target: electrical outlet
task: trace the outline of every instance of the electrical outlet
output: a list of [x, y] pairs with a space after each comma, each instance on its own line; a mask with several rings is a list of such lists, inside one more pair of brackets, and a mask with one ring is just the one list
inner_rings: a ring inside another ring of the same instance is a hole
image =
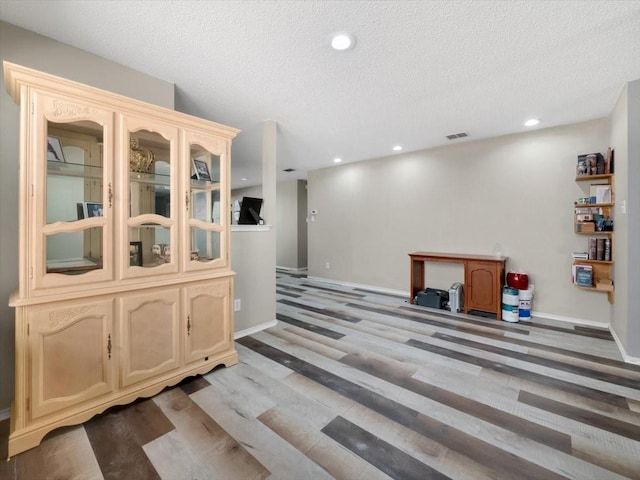
[[325, 267], [326, 269], [330, 269], [330, 263], [328, 262], [326, 262]]
[[236, 311], [236, 312], [241, 310], [241, 299], [235, 299], [234, 302], [234, 311]]

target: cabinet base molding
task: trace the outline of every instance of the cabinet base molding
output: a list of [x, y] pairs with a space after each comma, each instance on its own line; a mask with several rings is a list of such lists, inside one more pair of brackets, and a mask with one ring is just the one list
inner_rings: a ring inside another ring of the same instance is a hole
[[164, 389], [175, 385], [188, 377], [205, 374], [221, 365], [228, 367], [238, 364], [238, 353], [234, 350], [211, 358], [203, 363], [181, 371], [177, 374], [172, 375], [158, 381], [150, 382], [146, 385], [133, 391], [115, 396], [107, 400], [90, 404], [84, 407], [79, 406], [76, 413], [72, 414], [66, 412], [62, 415], [52, 415], [48, 418], [39, 419], [22, 428], [17, 428], [15, 424], [17, 419], [15, 401], [11, 407], [10, 434], [8, 444], [8, 459], [17, 454], [38, 446], [46, 434], [60, 427], [77, 425], [87, 421], [96, 415], [101, 414], [109, 408], [130, 403], [137, 399], [153, 397]]

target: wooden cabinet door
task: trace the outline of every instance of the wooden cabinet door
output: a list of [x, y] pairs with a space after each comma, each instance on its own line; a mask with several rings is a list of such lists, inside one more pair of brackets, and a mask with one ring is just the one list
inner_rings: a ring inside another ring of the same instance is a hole
[[162, 289], [152, 293], [131, 295], [121, 299], [120, 324], [121, 351], [120, 358], [120, 383], [123, 388], [146, 379], [152, 378], [179, 367], [180, 363], [179, 346], [179, 326], [180, 322], [179, 295], [179, 289]]
[[28, 314], [29, 345], [31, 377], [30, 382], [31, 418], [35, 418], [79, 404], [114, 391], [117, 360], [114, 355], [113, 320], [113, 300], [105, 300], [83, 303], [67, 304], [63, 307], [33, 308]]
[[185, 288], [186, 324], [185, 329], [185, 364], [201, 360], [207, 360], [209, 356], [225, 351], [233, 347], [233, 333], [231, 325], [231, 278], [223, 278], [213, 280]]
[[483, 262], [469, 261], [467, 265], [465, 282], [467, 287], [467, 291], [465, 297], [465, 302], [467, 302], [467, 309], [474, 309], [489, 312], [497, 312], [496, 302], [497, 294], [496, 264], [488, 262]]

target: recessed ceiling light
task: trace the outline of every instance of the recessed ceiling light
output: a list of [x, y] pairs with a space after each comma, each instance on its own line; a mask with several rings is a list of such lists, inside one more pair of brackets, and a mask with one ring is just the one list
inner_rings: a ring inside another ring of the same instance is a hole
[[342, 161], [342, 159], [340, 158], [334, 158], [334, 163], [341, 163]]
[[393, 150], [396, 151], [400, 151], [402, 150], [402, 146], [398, 145], [397, 145], [393, 147]]
[[530, 118], [532, 119], [527, 120], [524, 125], [528, 127], [534, 126], [539, 124], [540, 122], [540, 120], [535, 118]]
[[330, 37], [330, 43], [331, 47], [335, 50], [342, 51], [348, 50], [354, 48], [356, 42], [355, 38], [352, 34], [345, 32], [335, 32]]
[[246, 177], [242, 177], [241, 179], [242, 181], [246, 181], [249, 179]]

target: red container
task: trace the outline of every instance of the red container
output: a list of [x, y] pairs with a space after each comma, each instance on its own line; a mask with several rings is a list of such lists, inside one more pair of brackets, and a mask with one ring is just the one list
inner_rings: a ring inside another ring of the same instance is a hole
[[519, 290], [527, 290], [529, 281], [527, 274], [523, 272], [509, 271], [507, 275], [507, 285], [510, 287], [515, 288]]

